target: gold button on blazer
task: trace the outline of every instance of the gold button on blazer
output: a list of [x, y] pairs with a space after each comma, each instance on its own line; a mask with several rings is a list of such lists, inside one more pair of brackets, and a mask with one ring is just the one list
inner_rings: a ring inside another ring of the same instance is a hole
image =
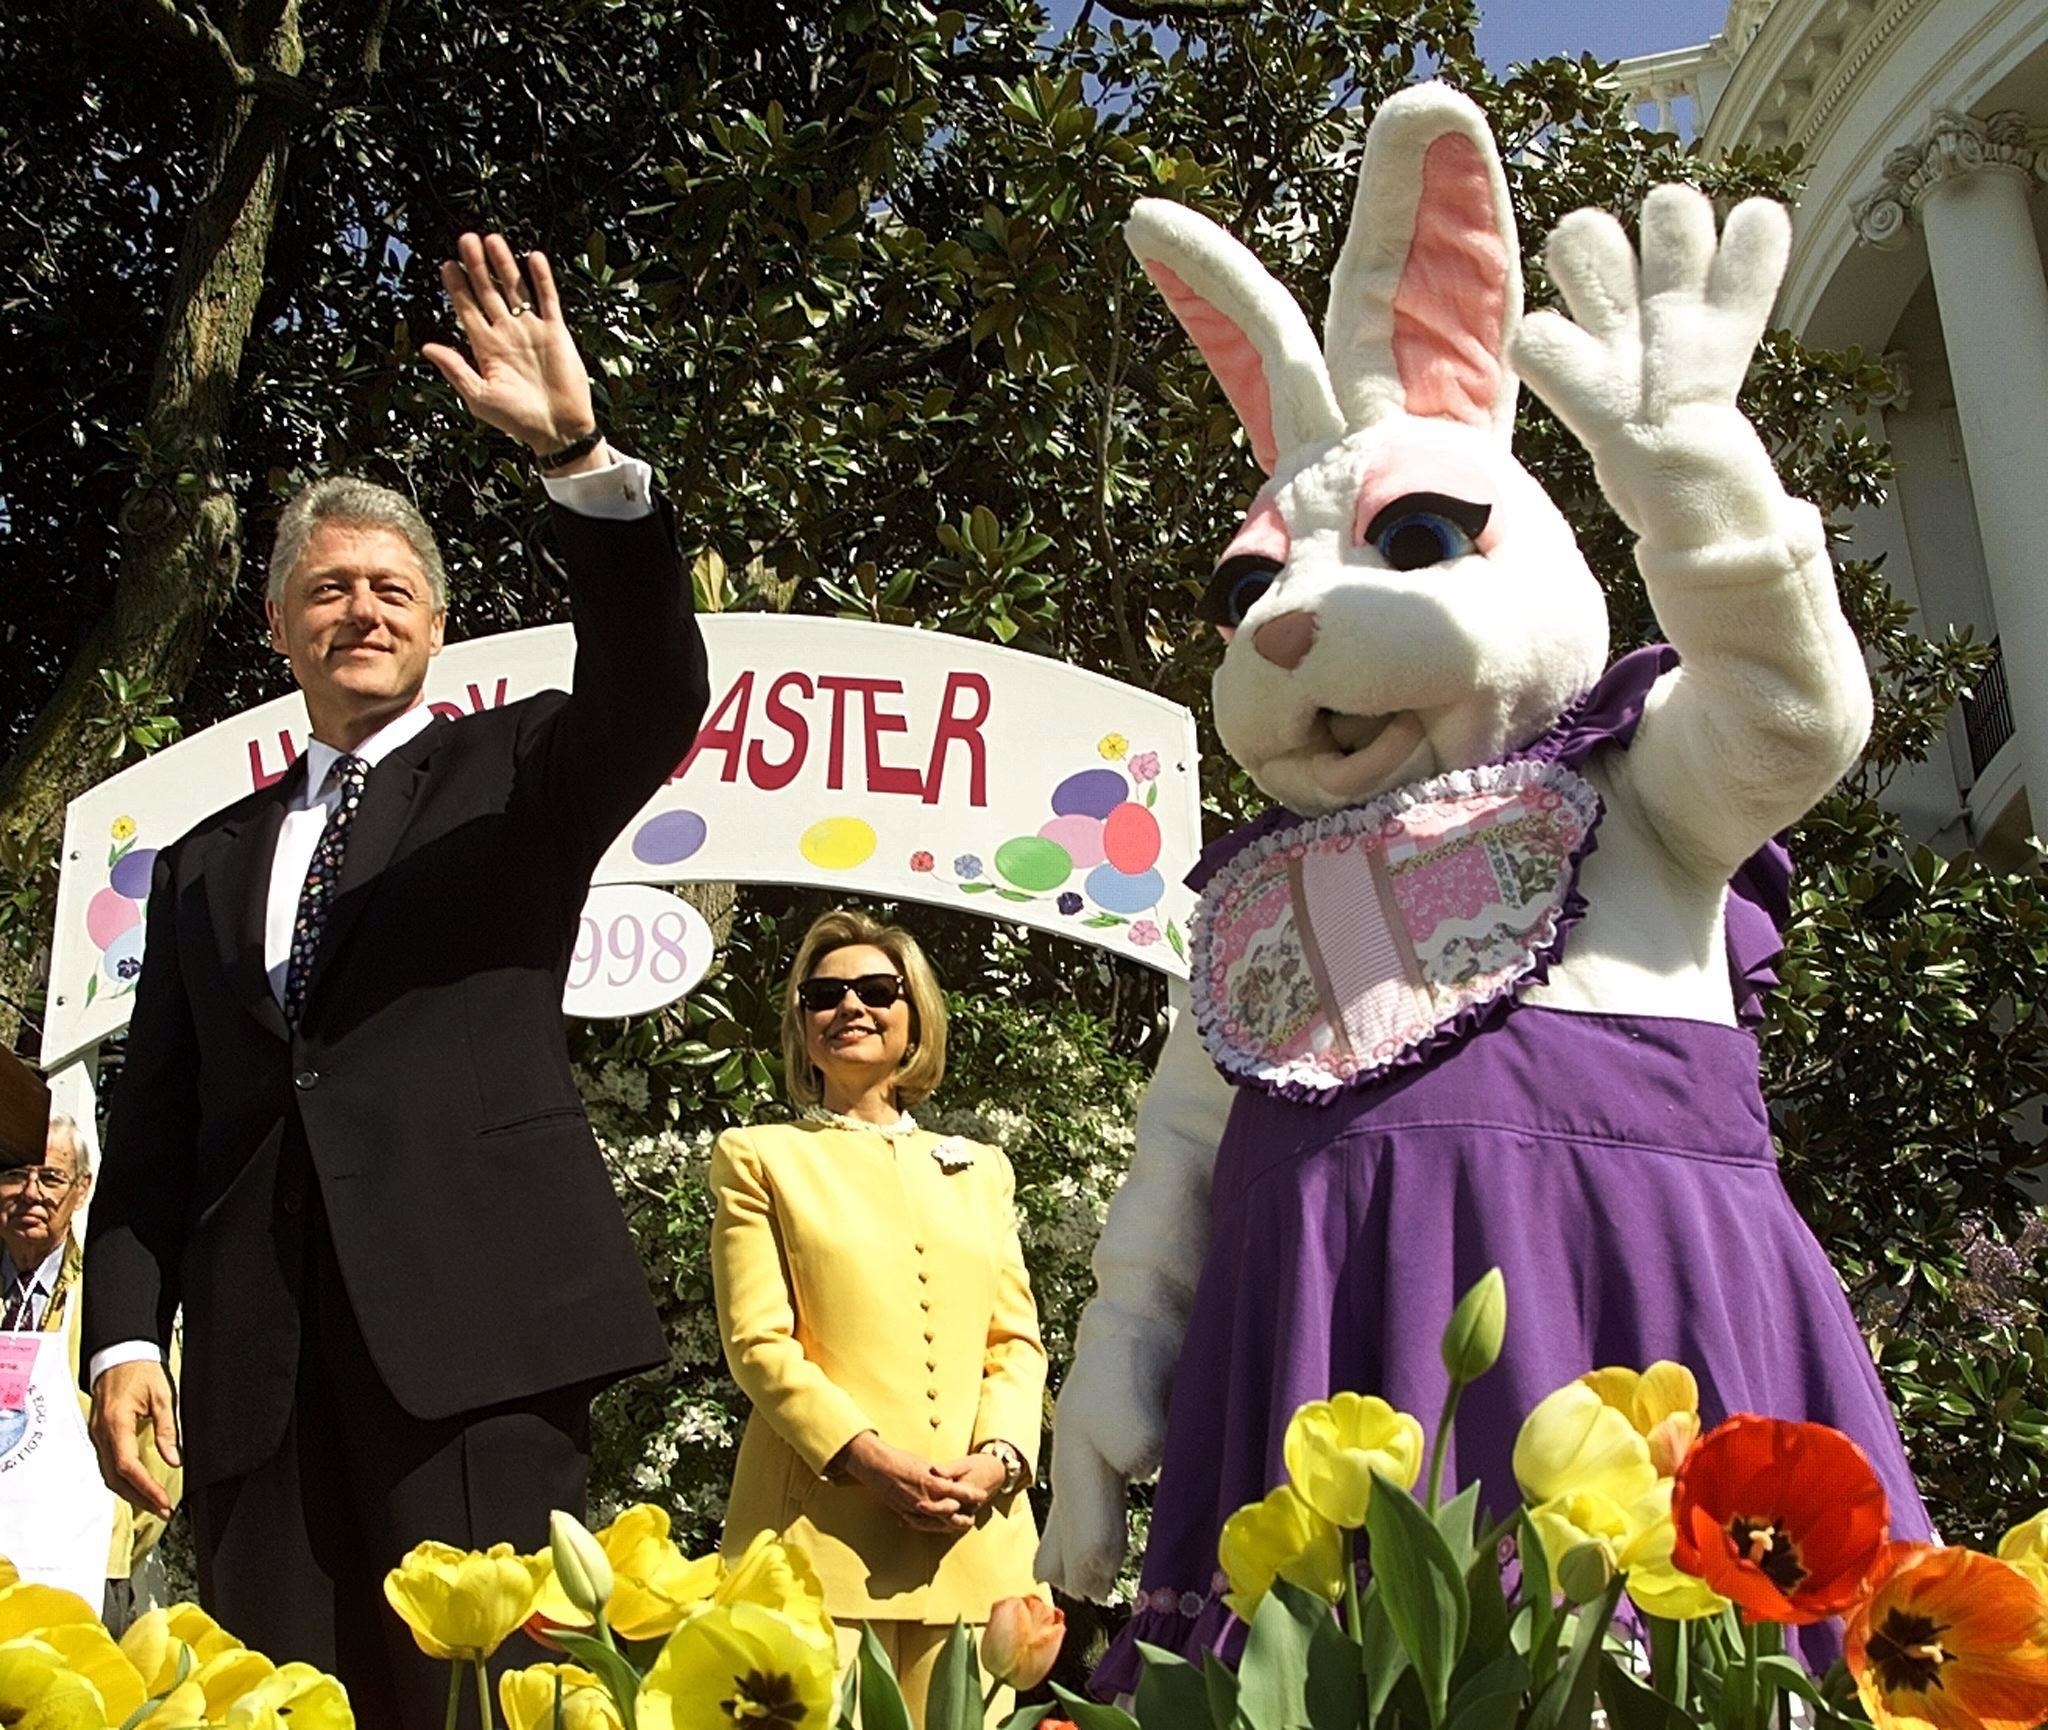
[[862, 1486], [825, 1480], [823, 1470], [853, 1436], [872, 1428], [885, 1442], [942, 1464], [997, 1438], [1013, 1445], [1035, 1473], [1047, 1365], [1014, 1218], [1014, 1173], [1000, 1149], [950, 1139], [945, 1150], [968, 1161], [952, 1171], [934, 1155], [942, 1139], [928, 1130], [896, 1137], [807, 1121], [728, 1131], [715, 1144], [711, 1172], [717, 1207], [710, 1246], [722, 1339], [731, 1372], [752, 1404], [726, 1514], [725, 1545], [735, 1555], [761, 1529], [780, 1531], [806, 1551], [824, 1583], [827, 1609], [836, 1619], [985, 1620], [993, 1601], [1032, 1590], [1036, 1530], [1025, 1494], [994, 1498], [973, 1530], [956, 1536], [907, 1530]]

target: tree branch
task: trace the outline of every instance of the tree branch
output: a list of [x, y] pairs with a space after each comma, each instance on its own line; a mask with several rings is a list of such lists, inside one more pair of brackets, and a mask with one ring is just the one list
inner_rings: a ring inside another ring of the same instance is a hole
[[1248, 16], [1254, 9], [1255, 0], [1096, 0], [1103, 10], [1131, 22], [1171, 22]]
[[255, 75], [239, 58], [223, 33], [203, 12], [192, 13], [181, 9], [175, 0], [143, 0], [143, 8], [165, 34], [199, 53], [213, 70], [224, 74], [232, 88], [245, 91], [255, 83]]

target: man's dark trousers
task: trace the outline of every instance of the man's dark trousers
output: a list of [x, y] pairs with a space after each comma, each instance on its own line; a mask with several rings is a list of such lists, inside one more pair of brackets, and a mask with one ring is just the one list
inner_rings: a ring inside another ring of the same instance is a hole
[[[157, 858], [141, 979], [88, 1238], [84, 1355], [130, 1340], [166, 1342], [181, 1306], [185, 1339], [179, 1418], [207, 1598], [231, 1633], [280, 1660], [332, 1653], [367, 1725], [391, 1671], [356, 1667], [397, 1628], [378, 1591], [388, 1551], [426, 1539], [538, 1546], [549, 1506], [580, 1504], [587, 1402], [593, 1389], [666, 1360], [666, 1338], [573, 1083], [559, 1009], [584, 897], [600, 856], [686, 753], [707, 698], [704, 652], [666, 514], [616, 523], [555, 508], [576, 629], [575, 687], [429, 727], [370, 770], [298, 1023], [286, 1024], [263, 967], [263, 923], [277, 833], [304, 769], [203, 821]], [[440, 1724], [444, 1677], [408, 1661], [403, 1677], [432, 1678], [430, 1700], [406, 1688], [398, 1724]], [[346, 1572], [369, 1573], [375, 1641], [336, 1609]]]

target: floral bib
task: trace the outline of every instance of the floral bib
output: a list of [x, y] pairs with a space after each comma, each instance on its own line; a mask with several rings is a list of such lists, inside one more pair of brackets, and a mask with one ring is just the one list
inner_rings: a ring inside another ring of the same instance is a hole
[[1226, 1075], [1296, 1099], [1321, 1100], [1371, 1082], [1474, 1030], [1561, 955], [1566, 927], [1578, 910], [1574, 893], [1579, 861], [1590, 848], [1602, 807], [1592, 787], [1566, 763], [1525, 759], [1454, 772], [1397, 789], [1356, 808], [1267, 825], [1207, 878], [1192, 925], [1191, 984], [1193, 1007], [1208, 1051]]

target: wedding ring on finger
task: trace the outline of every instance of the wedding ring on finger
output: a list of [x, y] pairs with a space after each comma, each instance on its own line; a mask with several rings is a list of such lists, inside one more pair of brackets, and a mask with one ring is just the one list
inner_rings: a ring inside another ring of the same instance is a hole
[[509, 306], [509, 315], [515, 318], [526, 315], [530, 309], [525, 302], [515, 302]]

